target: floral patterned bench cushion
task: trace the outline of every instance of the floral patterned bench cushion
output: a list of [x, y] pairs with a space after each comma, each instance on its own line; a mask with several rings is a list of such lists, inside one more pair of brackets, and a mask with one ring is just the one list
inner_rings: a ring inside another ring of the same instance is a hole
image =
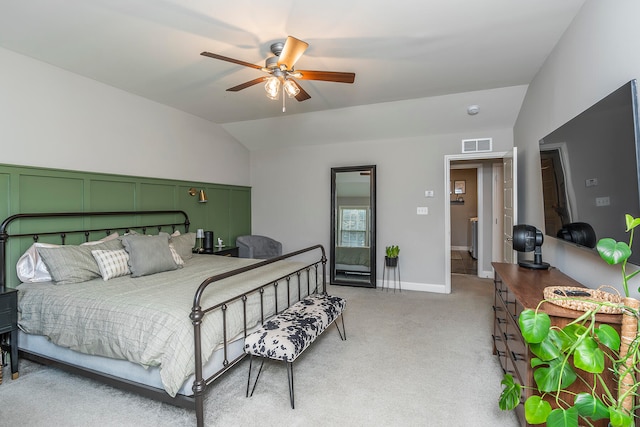
[[319, 294], [307, 297], [265, 322], [261, 328], [248, 336], [245, 341], [244, 350], [247, 354], [292, 362], [341, 314], [346, 306], [346, 300], [335, 296]]

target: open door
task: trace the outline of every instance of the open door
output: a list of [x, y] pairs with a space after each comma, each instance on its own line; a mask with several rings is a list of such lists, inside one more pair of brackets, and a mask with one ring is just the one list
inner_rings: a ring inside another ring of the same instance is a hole
[[513, 248], [512, 242], [513, 226], [517, 220], [517, 149], [515, 146], [512, 151], [508, 152], [503, 158], [503, 172], [504, 176], [503, 199], [503, 257], [503, 262], [508, 263], [513, 263], [517, 262], [517, 255]]

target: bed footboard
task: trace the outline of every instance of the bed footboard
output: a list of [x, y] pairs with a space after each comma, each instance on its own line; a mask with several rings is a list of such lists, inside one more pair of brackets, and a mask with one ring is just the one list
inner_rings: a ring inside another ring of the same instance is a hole
[[[226, 312], [228, 305], [241, 300], [244, 305], [251, 294], [259, 294], [262, 308], [266, 289], [273, 287], [275, 299], [275, 314], [283, 311], [306, 295], [317, 293], [326, 294], [326, 255], [323, 245], [316, 245], [307, 248], [211, 277], [202, 282], [195, 294], [192, 310], [190, 316], [194, 329], [195, 365], [195, 380], [193, 386], [197, 423], [198, 427], [204, 427], [204, 394], [208, 385], [225, 372], [244, 358], [246, 354], [244, 353], [229, 362], [227, 355], [227, 350], [230, 337], [227, 336], [226, 319]], [[208, 286], [221, 280], [260, 268], [266, 265], [318, 251], [322, 254], [320, 259], [292, 271], [288, 274], [277, 279], [261, 285], [247, 292], [211, 307], [201, 307], [202, 297]], [[216, 310], [221, 310], [224, 334], [224, 359], [223, 368], [208, 378], [203, 378], [203, 364], [201, 334], [201, 325], [206, 315]], [[287, 301], [286, 306], [278, 307], [278, 294], [277, 289], [281, 282], [285, 283], [287, 294]], [[291, 300], [291, 286], [297, 286], [297, 299]], [[248, 335], [247, 318], [245, 309], [244, 320], [244, 338]], [[309, 278], [309, 272], [314, 269], [316, 279], [313, 284]], [[265, 321], [264, 308], [261, 314], [261, 323]], [[303, 274], [306, 270], [306, 283], [303, 283]], [[319, 289], [318, 278], [320, 278], [321, 289]]]

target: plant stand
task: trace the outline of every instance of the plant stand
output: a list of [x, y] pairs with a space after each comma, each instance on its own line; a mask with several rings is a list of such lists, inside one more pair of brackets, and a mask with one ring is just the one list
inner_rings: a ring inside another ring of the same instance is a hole
[[[400, 275], [399, 258], [391, 258], [385, 257], [385, 262], [383, 266], [383, 278], [382, 289], [385, 290], [385, 282], [387, 291], [389, 291], [390, 287], [389, 282], [391, 272], [393, 272], [393, 288], [394, 294], [397, 286], [399, 288], [399, 292], [402, 292]], [[397, 278], [395, 277], [397, 272]]]

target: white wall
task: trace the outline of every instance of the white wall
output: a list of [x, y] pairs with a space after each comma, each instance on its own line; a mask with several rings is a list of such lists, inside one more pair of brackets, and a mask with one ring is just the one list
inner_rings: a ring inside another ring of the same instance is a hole
[[[538, 148], [538, 141], [546, 135], [631, 79], [640, 79], [640, 27], [637, 20], [640, 15], [640, 3], [635, 0], [588, 0], [555, 49], [530, 85], [514, 129], [514, 141], [519, 153], [519, 202], [520, 222], [543, 228], [542, 196]], [[611, 284], [620, 287], [621, 280], [619, 268], [606, 266], [596, 253], [572, 247], [552, 239], [546, 239], [543, 248], [543, 259], [585, 285], [596, 287], [602, 284]], [[637, 287], [640, 283], [636, 280], [631, 288], [638, 297]]]
[[[285, 252], [318, 243], [323, 244], [328, 251], [330, 236], [330, 168], [340, 166], [377, 165], [377, 221], [378, 277], [381, 278], [384, 247], [395, 243], [401, 247], [400, 263], [403, 288], [442, 291], [444, 287], [445, 255], [445, 203], [449, 203], [449, 194], [445, 193], [444, 172], [444, 155], [461, 153], [461, 139], [477, 137], [493, 137], [494, 151], [508, 151], [513, 145], [512, 129], [485, 130], [470, 134], [426, 135], [412, 138], [375, 140], [326, 145], [306, 146], [295, 148], [251, 151], [252, 213], [252, 226], [255, 234], [268, 234], [283, 242]], [[416, 215], [417, 206], [429, 207], [429, 216]], [[425, 198], [425, 190], [435, 190], [435, 198]]]
[[249, 151], [216, 124], [29, 58], [0, 48], [0, 163], [108, 173], [243, 185], [249, 185]]

